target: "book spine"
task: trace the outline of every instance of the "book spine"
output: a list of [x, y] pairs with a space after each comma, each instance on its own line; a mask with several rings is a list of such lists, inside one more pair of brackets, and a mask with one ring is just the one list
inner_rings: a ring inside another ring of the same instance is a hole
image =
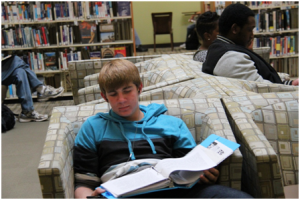
[[277, 29], [276, 24], [277, 26], [276, 21], [276, 11], [274, 11], [276, 10], [272, 11], [273, 21], [273, 31], [276, 31]]
[[74, 56], [72, 49], [70, 52], [70, 60], [73, 61], [74, 61], [73, 55]]
[[54, 7], [55, 11], [54, 9], [55, 13], [54, 11], [55, 17], [55, 19], [59, 19], [60, 17], [60, 15], [58, 7], [58, 3], [53, 4], [56, 5]]
[[98, 9], [99, 17], [102, 17], [102, 2], [98, 2]]
[[280, 40], [281, 42], [280, 36], [278, 36], [274, 39], [276, 39], [276, 55], [277, 57], [280, 56], [280, 48], [281, 50], [280, 45]]
[[82, 60], [81, 53], [80, 51], [77, 52], [78, 60]]
[[10, 5], [8, 7], [8, 14], [9, 22], [12, 22], [13, 20], [13, 18], [12, 9]]
[[284, 39], [284, 55], [287, 55], [288, 49], [287, 51], [288, 47], [287, 36], [285, 36]]
[[95, 2], [95, 9], [96, 17], [99, 17], [98, 2]]
[[5, 14], [6, 18], [5, 16], [7, 22], [9, 22], [9, 16], [7, 3], [4, 3]]
[[43, 54], [41, 52], [40, 55], [41, 59], [42, 71], [45, 71], [44, 60]]
[[85, 18], [90, 19], [91, 15], [90, 17], [91, 14], [90, 13], [90, 9], [89, 5], [90, 7], [90, 2], [85, 2], [85, 6], [86, 10], [85, 8], [86, 16], [87, 17]]
[[18, 43], [16, 33], [14, 29], [10, 29], [12, 30], [13, 39], [14, 43], [14, 46], [18, 46]]
[[288, 44], [287, 52], [289, 56], [290, 54], [291, 42], [290, 37], [291, 36], [287, 36]]
[[42, 37], [45, 45], [47, 46], [48, 45], [46, 37], [46, 35], [44, 27], [41, 27], [41, 29], [43, 37]]
[[1, 21], [3, 21], [3, 23], [6, 19], [5, 12], [5, 8], [3, 4], [1, 7], [2, 12], [1, 13]]
[[29, 4], [27, 8], [29, 17], [29, 21], [33, 21], [33, 6], [32, 2], [30, 3]]
[[33, 53], [30, 53], [31, 66], [32, 70], [33, 72], [34, 70], [34, 60]]
[[109, 17], [113, 17], [113, 13], [112, 2], [111, 1], [107, 2], [109, 3], [109, 11], [110, 9]]
[[270, 12], [269, 15], [269, 31], [272, 32], [274, 31], [273, 17], [273, 12]]
[[290, 12], [288, 9], [284, 12], [286, 12], [286, 30], [290, 30], [290, 20], [291, 22], [290, 17]]
[[70, 27], [69, 28], [69, 33], [70, 41], [69, 39], [70, 44], [73, 44], [73, 30], [72, 26]]
[[64, 45], [63, 40], [63, 34], [62, 25], [60, 25], [60, 44], [63, 45]]
[[30, 5], [27, 5], [26, 8], [25, 7], [28, 17], [28, 21], [31, 21], [32, 19], [31, 10], [30, 9]]
[[64, 10], [63, 12], [64, 9], [63, 8], [64, 4], [62, 3], [60, 3], [60, 17], [63, 18], [64, 18]]
[[49, 14], [51, 22], [52, 21], [53, 21], [52, 7], [52, 4], [48, 4]]
[[56, 32], [56, 38], [57, 46], [59, 46], [60, 45], [59, 40], [59, 34], [60, 33]]
[[40, 13], [41, 13], [40, 15], [41, 17], [40, 16], [41, 20], [44, 20], [44, 4], [42, 1], [40, 4]]
[[67, 18], [69, 19], [70, 15], [69, 17], [69, 5], [66, 1], [65, 6], [65, 13]]
[[26, 40], [24, 27], [21, 27], [21, 31], [20, 29], [21, 33], [22, 36], [21, 36], [23, 40], [23, 46], [26, 47], [27, 47], [27, 43]]
[[9, 29], [10, 41], [10, 46], [13, 47], [14, 47], [14, 42], [13, 33], [12, 29]]
[[68, 0], [69, 14], [70, 19], [74, 19], [73, 5], [73, 3], [69, 1]]
[[266, 12], [265, 15], [265, 31], [268, 32], [269, 32], [269, 13]]
[[64, 69], [63, 64], [64, 63], [63, 60], [63, 52], [60, 52], [60, 57], [61, 61], [60, 65], [61, 69]]
[[79, 18], [81, 18], [83, 15], [82, 10], [82, 6], [81, 2], [78, 2]]
[[44, 27], [44, 28], [46, 39], [47, 46], [50, 46], [50, 43], [48, 35], [49, 35], [47, 27]]
[[281, 45], [280, 53], [281, 57], [284, 53], [284, 38], [281, 38], [280, 41], [280, 47]]
[[40, 43], [41, 46], [44, 46], [44, 42], [42, 38], [41, 31], [40, 29], [37, 29], [38, 36]]
[[58, 67], [61, 72], [62, 69], [61, 62], [61, 58], [59, 56], [58, 61]]

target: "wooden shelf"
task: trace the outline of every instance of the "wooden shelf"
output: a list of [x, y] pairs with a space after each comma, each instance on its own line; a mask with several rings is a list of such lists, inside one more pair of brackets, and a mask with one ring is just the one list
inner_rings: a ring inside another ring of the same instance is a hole
[[68, 70], [48, 70], [44, 71], [35, 71], [34, 70], [35, 74], [39, 75], [37, 74], [50, 74], [65, 73], [70, 71]]
[[250, 9], [253, 10], [260, 10], [275, 9], [279, 9], [284, 10], [293, 8], [297, 8], [300, 6], [296, 5], [286, 5], [284, 6], [275, 6], [259, 7], [253, 7], [249, 6]]
[[[60, 96], [57, 98], [62, 97], [69, 97], [73, 96], [72, 92], [65, 92]], [[8, 97], [10, 98], [5, 98], [5, 100], [16, 100], [19, 98], [17, 97]], [[35, 95], [33, 95], [32, 98], [35, 99], [38, 97]]]
[[276, 57], [277, 56], [273, 56], [271, 57], [270, 55], [270, 59], [275, 59], [288, 58], [292, 58], [299, 57], [299, 54], [293, 54], [291, 55], [284, 55]]
[[131, 19], [131, 16], [125, 16], [123, 17], [116, 17], [106, 18], [108, 17], [103, 18], [99, 18], [81, 19], [61, 19], [53, 20], [35, 21], [30, 21], [12, 22], [7, 22], [1, 23], [2, 26], [9, 25], [27, 24], [42, 24], [49, 23], [47, 24], [56, 23], [72, 22], [77, 21], [77, 22], [84, 21], [106, 21], [110, 19], [110, 20], [121, 19]]
[[61, 45], [52, 45], [48, 46], [32, 47], [23, 47], [5, 48], [1, 47], [3, 48], [0, 50], [5, 51], [22, 50], [27, 50], [40, 49], [44, 49], [61, 48], [79, 47], [93, 46], [97, 46], [114, 45], [132, 44], [133, 44], [133, 40], [118, 40], [120, 41], [111, 42], [99, 43], [83, 44], [79, 44]]
[[267, 32], [257, 32], [253, 34], [255, 35], [268, 35], [279, 34], [288, 33], [292, 33], [299, 32], [299, 29], [292, 29], [290, 30], [285, 30], [277, 31], [269, 32], [271, 31]]

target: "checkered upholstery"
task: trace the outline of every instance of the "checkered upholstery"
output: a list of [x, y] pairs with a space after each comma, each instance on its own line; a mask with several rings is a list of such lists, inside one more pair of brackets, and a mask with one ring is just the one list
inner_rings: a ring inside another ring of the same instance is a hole
[[[140, 104], [146, 105], [153, 102], [165, 104], [168, 109], [167, 114], [182, 118], [198, 143], [213, 133], [237, 142], [242, 145], [233, 155], [220, 165], [220, 183], [230, 187], [244, 190], [256, 198], [284, 198], [283, 186], [298, 184], [298, 107], [299, 103], [298, 96], [298, 87], [278, 84], [270, 84], [213, 76], [201, 72], [201, 64], [193, 62], [190, 55], [164, 55], [153, 59], [135, 63], [147, 84], [140, 96]], [[105, 112], [109, 110], [109, 105], [101, 97], [86, 98], [87, 94], [99, 94], [99, 87], [90, 86], [83, 89], [84, 103], [75, 106], [55, 107], [53, 110], [38, 170], [42, 191], [44, 198], [74, 198], [74, 178], [72, 152], [75, 137], [81, 125], [87, 117], [99, 112]], [[84, 77], [77, 71], [80, 64], [75, 63], [73, 77], [76, 73], [76, 84], [82, 80], [83, 87]], [[77, 98], [81, 93], [77, 91]], [[85, 63], [98, 61], [85, 61]], [[78, 84], [75, 89], [78, 91]]]

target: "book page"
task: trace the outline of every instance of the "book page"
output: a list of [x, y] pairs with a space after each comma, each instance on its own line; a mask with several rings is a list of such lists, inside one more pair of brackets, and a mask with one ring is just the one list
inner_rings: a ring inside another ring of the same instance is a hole
[[117, 179], [112, 180], [102, 184], [101, 186], [104, 188], [116, 197], [118, 197], [129, 192], [131, 192], [150, 185], [166, 180], [168, 180], [168, 176], [166, 177], [165, 177], [158, 173], [153, 169], [151, 168], [147, 168], [147, 169], [140, 171], [136, 173], [127, 175]]
[[[208, 169], [213, 167], [217, 165], [218, 163], [213, 162], [206, 154], [201, 147], [201, 145], [197, 145], [196, 147], [185, 156], [181, 158], [164, 159], [164, 160], [159, 161], [155, 167], [155, 169], [159, 172], [164, 176], [169, 176], [172, 172], [181, 170], [190, 171], [200, 171]], [[178, 183], [176, 184], [180, 184], [182, 183]]]
[[155, 167], [156, 170], [161, 173], [165, 176], [169, 175], [175, 183], [180, 184], [188, 184], [192, 182], [196, 181], [203, 172], [201, 171], [214, 167], [225, 159], [234, 152], [225, 145], [220, 142], [215, 140], [206, 148], [201, 145], [196, 146], [193, 150], [188, 153], [185, 157], [173, 159], [165, 159], [160, 161]]

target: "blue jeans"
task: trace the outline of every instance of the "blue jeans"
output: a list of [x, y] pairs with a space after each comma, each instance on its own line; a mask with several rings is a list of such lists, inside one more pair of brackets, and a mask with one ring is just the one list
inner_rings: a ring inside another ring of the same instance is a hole
[[140, 44], [141, 46], [141, 41], [135, 29], [134, 28], [135, 40], [135, 44], [137, 48]]
[[192, 32], [196, 26], [196, 24], [194, 23], [189, 25], [188, 25], [187, 29], [186, 42], [188, 38], [188, 37]]
[[[22, 110], [24, 112], [28, 111], [32, 111], [34, 110], [32, 97], [32, 90], [39, 86], [43, 84], [43, 83], [39, 81], [35, 73], [30, 69], [28, 65], [23, 63], [21, 61], [19, 62], [13, 62], [13, 66], [9, 67], [15, 68], [5, 80], [2, 80], [2, 85], [6, 85], [15, 84], [16, 86], [16, 93], [18, 97], [21, 104]], [[22, 63], [22, 65], [14, 66], [14, 64], [19, 64]], [[16, 55], [14, 59], [21, 59], [18, 57]], [[2, 73], [4, 73], [3, 70]]]
[[242, 191], [231, 188], [225, 186], [214, 184], [216, 185], [214, 185], [195, 184], [191, 189], [180, 189], [168, 190], [140, 195], [134, 196], [128, 198], [253, 198], [252, 196]]

